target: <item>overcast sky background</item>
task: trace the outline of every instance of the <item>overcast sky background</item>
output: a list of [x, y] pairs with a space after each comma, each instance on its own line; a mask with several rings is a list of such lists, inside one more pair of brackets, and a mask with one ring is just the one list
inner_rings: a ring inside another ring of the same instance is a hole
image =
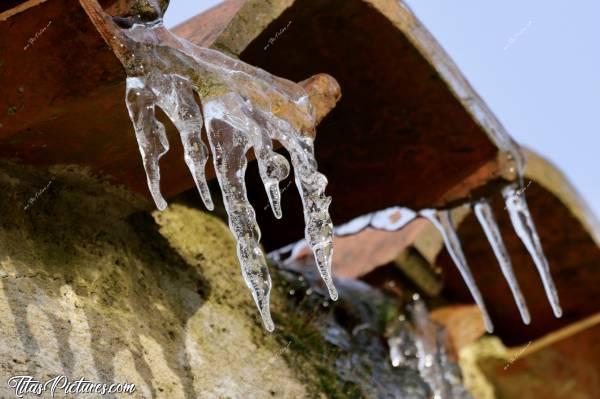
[[[533, 149], [550, 160], [564, 172], [599, 217], [600, 215], [600, 45], [599, 0], [550, 1], [534, 0], [523, 1], [511, 0], [493, 2], [476, 0], [409, 0], [407, 2], [419, 18], [446, 50], [476, 90], [492, 109], [513, 137], [522, 144]], [[172, 0], [165, 18], [166, 25], [171, 27], [221, 2], [220, 0]]]

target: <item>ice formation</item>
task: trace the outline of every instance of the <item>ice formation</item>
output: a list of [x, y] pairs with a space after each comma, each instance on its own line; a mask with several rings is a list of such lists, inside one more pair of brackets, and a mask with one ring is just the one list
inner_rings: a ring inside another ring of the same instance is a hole
[[414, 294], [411, 302], [406, 306], [408, 321], [403, 315], [393, 324], [387, 340], [388, 342], [389, 354], [393, 367], [407, 366], [416, 359], [418, 372], [430, 389], [429, 398], [440, 399], [448, 399], [460, 397], [471, 397], [457, 384], [461, 379], [460, 370], [451, 362], [445, 345], [446, 341], [445, 330], [431, 319], [425, 304], [418, 294]]
[[526, 202], [522, 190], [518, 190], [518, 185], [514, 183], [505, 187], [502, 191], [513, 228], [526, 248], [533, 260], [540, 276], [549, 301], [556, 317], [562, 317], [562, 311], [559, 302], [557, 291], [550, 273], [548, 262], [543, 251], [539, 237], [531, 216]]
[[401, 315], [396, 323], [397, 324], [394, 332], [388, 339], [388, 343], [390, 359], [393, 367], [397, 367], [409, 361], [410, 357], [417, 356], [416, 350], [410, 346], [414, 339], [414, 330], [404, 315]]
[[434, 399], [451, 399], [450, 385], [444, 379], [444, 369], [440, 355], [442, 355], [439, 349], [441, 346], [438, 339], [439, 332], [437, 326], [429, 318], [428, 312], [423, 302], [417, 296], [416, 299], [410, 308], [411, 318], [414, 324], [417, 336], [421, 339], [416, 340], [417, 351], [419, 358], [419, 369], [421, 374], [431, 387]]
[[[518, 181], [505, 186], [502, 191], [506, 206], [513, 228], [531, 256], [539, 273], [550, 304], [556, 317], [562, 317], [562, 311], [559, 303], [558, 294], [550, 273], [549, 265], [542, 248], [541, 243], [524, 197], [524, 189], [519, 189], [522, 185], [522, 167], [519, 163], [518, 174]], [[499, 263], [503, 274], [510, 288], [524, 324], [530, 324], [531, 318], [524, 297], [517, 280], [507, 251], [504, 244], [491, 207], [487, 199], [482, 199], [472, 204], [474, 212]], [[493, 326], [478, 288], [468, 266], [450, 216], [448, 211], [423, 210], [418, 213], [428, 218], [441, 233], [447, 250], [461, 274], [475, 301], [482, 312], [486, 328], [489, 332], [493, 332]]]
[[369, 227], [376, 229], [388, 231], [395, 231], [400, 229], [413, 220], [417, 215], [414, 211], [408, 208], [400, 207], [392, 207], [360, 216], [344, 224], [335, 227], [334, 231], [337, 236], [342, 236], [355, 234]]
[[[200, 135], [204, 119], [215, 170], [229, 219], [229, 226], [237, 242], [237, 251], [245, 281], [251, 291], [267, 330], [272, 331], [274, 327], [269, 308], [271, 281], [265, 257], [259, 245], [260, 232], [252, 205], [248, 201], [245, 182], [246, 154], [252, 149], [257, 160], [261, 177], [275, 217], [282, 218], [279, 184], [291, 172], [287, 159], [273, 150], [273, 140], [277, 141], [289, 152], [294, 171], [296, 185], [304, 206], [305, 236], [313, 251], [318, 269], [333, 300], [338, 298], [331, 276], [333, 226], [328, 211], [331, 199], [324, 194], [328, 179], [317, 170], [313, 144], [316, 122], [315, 111], [304, 88], [293, 82], [280, 78], [211, 49], [199, 47], [176, 36], [163, 26], [159, 11], [154, 21], [142, 23], [137, 20], [122, 28], [93, 0], [79, 0], [100, 32], [119, 57], [127, 72], [126, 103], [134, 128], [147, 177], [148, 186], [157, 207], [162, 210], [168, 206], [160, 191], [159, 159], [170, 149], [165, 129], [155, 115], [156, 106], [161, 108], [179, 131], [187, 164], [202, 199], [208, 210], [214, 207], [205, 177], [205, 166], [210, 154]], [[201, 110], [194, 97], [194, 91], [201, 97]]]
[[525, 300], [516, 278], [508, 252], [504, 244], [501, 234], [490, 205], [488, 201], [484, 199], [477, 202], [473, 205], [474, 212], [489, 242], [501, 268], [502, 273], [508, 283], [520, 313], [522, 319], [525, 324], [529, 324], [531, 319]]
[[426, 209], [419, 212], [420, 215], [428, 219], [438, 230], [442, 236], [446, 248], [452, 259], [459, 271], [472, 296], [482, 313], [486, 329], [489, 333], [493, 331], [493, 325], [485, 304], [467, 262], [457, 233], [449, 211], [445, 210]]
[[[425, 217], [435, 226], [442, 236], [445, 247], [459, 271], [472, 296], [482, 313], [486, 328], [489, 332], [493, 332], [493, 325], [480, 292], [469, 267], [450, 214], [449, 210], [424, 209], [416, 212], [408, 208], [393, 207], [360, 216], [344, 224], [334, 227], [335, 235], [342, 236], [356, 234], [367, 228], [389, 231], [399, 230], [419, 216]], [[524, 196], [524, 190], [520, 176], [517, 181], [506, 186], [502, 192], [513, 227], [534, 261], [555, 316], [560, 317], [562, 313], [556, 288], [551, 276], [548, 263], [544, 253]], [[488, 199], [484, 198], [473, 202], [472, 208], [497, 259], [503, 275], [507, 281], [524, 324], [530, 324], [531, 317], [514, 272], [512, 264]], [[517, 163], [518, 175], [522, 175], [522, 161]], [[511, 159], [521, 159], [514, 154]]]
[[[231, 230], [237, 241], [237, 250], [245, 280], [250, 289], [267, 329], [274, 329], [269, 310], [271, 282], [264, 254], [259, 247], [260, 233], [253, 208], [248, 201], [244, 178], [247, 164], [246, 153], [252, 148], [257, 160], [261, 177], [275, 217], [282, 218], [279, 184], [291, 172], [287, 159], [273, 151], [273, 140], [278, 141], [290, 154], [296, 182], [304, 207], [306, 241], [313, 251], [318, 269], [332, 299], [338, 298], [331, 276], [333, 226], [328, 213], [330, 198], [325, 195], [327, 180], [318, 170], [314, 155], [315, 113], [306, 91], [298, 85], [210, 49], [199, 47], [174, 35], [162, 25], [159, 10], [153, 20], [144, 22], [134, 18], [121, 29], [110, 16], [103, 12], [96, 0], [79, 0], [100, 32], [122, 62], [128, 74], [126, 98], [127, 107], [134, 126], [151, 194], [158, 208], [165, 209], [167, 204], [160, 191], [159, 159], [170, 149], [164, 126], [155, 118], [155, 107], [161, 108], [179, 131], [184, 149], [185, 160], [204, 203], [209, 210], [214, 207], [205, 178], [205, 167], [210, 153], [200, 136], [204, 121], [217, 178], [221, 188]], [[490, 332], [493, 327], [482, 298], [468, 265], [448, 211], [427, 209], [416, 212], [406, 208], [394, 207], [363, 216], [335, 229], [337, 235], [353, 234], [367, 227], [386, 230], [398, 230], [420, 215], [429, 219], [441, 233], [446, 247], [483, 314], [486, 327]], [[547, 262], [520, 186], [525, 161], [511, 139], [496, 135], [491, 138], [508, 154], [519, 179], [503, 189], [503, 193], [513, 227], [534, 260], [555, 315], [559, 317], [562, 313]], [[473, 204], [474, 211], [490, 243], [512, 292], [524, 322], [529, 324], [530, 316], [513, 271], [512, 266], [489, 204], [484, 201]], [[201, 107], [195, 102], [194, 92], [201, 98]]]

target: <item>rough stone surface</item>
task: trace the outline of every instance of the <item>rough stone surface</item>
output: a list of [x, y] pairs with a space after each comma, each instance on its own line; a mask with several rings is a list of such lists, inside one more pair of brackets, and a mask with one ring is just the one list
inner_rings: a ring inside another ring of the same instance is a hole
[[233, 241], [224, 223], [218, 219], [182, 205], [173, 205], [163, 213], [131, 213], [147, 205], [141, 199], [72, 168], [55, 168], [47, 172], [0, 162], [0, 210], [0, 348], [0, 398], [15, 394], [5, 383], [10, 376], [25, 374], [44, 380], [60, 373], [74, 379], [82, 376], [97, 382], [128, 382], [137, 384], [134, 397], [163, 397], [242, 398], [252, 391], [252, 397], [279, 397], [292, 398], [313, 397], [315, 390], [310, 391], [281, 355], [282, 347], [275, 335], [266, 334], [261, 328], [250, 295], [241, 278]]

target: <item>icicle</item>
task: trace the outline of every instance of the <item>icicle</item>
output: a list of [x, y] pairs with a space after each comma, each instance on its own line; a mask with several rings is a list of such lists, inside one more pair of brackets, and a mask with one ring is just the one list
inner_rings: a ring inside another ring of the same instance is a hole
[[535, 227], [526, 202], [518, 188], [517, 182], [504, 188], [502, 192], [513, 227], [515, 231], [531, 256], [540, 275], [547, 296], [556, 317], [561, 317], [562, 311], [559, 302], [557, 291], [550, 273], [548, 262], [545, 256]]
[[169, 150], [169, 145], [163, 124], [156, 119], [155, 114], [155, 105], [156, 99], [152, 91], [145, 86], [145, 79], [137, 77], [135, 78], [127, 78], [126, 85], [126, 102], [130, 117], [132, 121], [147, 177], [149, 189], [158, 209], [162, 210], [166, 209], [167, 204], [160, 192], [160, 180], [159, 159]]
[[[414, 294], [411, 302], [406, 306], [407, 320], [403, 314], [386, 327], [390, 359], [393, 367], [401, 366], [405, 369], [418, 369], [419, 374], [430, 390], [429, 398], [444, 399], [470, 397], [470, 395], [465, 395], [457, 382], [461, 380], [461, 376], [457, 366], [449, 358], [447, 333], [443, 328], [430, 318], [428, 310], [418, 294]], [[426, 397], [421, 393], [418, 397]]]
[[237, 242], [237, 252], [242, 268], [242, 273], [247, 285], [251, 289], [254, 299], [261, 314], [266, 329], [272, 331], [274, 327], [270, 314], [269, 305], [269, 299], [271, 287], [271, 281], [264, 256], [259, 246], [260, 236], [260, 231], [256, 222], [254, 210], [248, 201], [244, 178], [247, 163], [246, 154], [250, 145], [243, 133], [234, 126], [224, 112], [228, 105], [215, 102], [211, 102], [204, 107], [208, 135], [214, 159], [215, 170], [222, 192], [225, 207], [229, 217], [229, 226]]
[[487, 200], [481, 200], [473, 205], [475, 214], [489, 242], [498, 261], [505, 279], [508, 283], [520, 313], [522, 319], [525, 324], [530, 324], [530, 315], [524, 298], [515, 275], [510, 258], [505, 246], [490, 205]]
[[271, 282], [265, 257], [259, 245], [260, 233], [253, 208], [248, 201], [244, 177], [247, 164], [246, 153], [252, 149], [256, 157], [260, 174], [275, 217], [282, 217], [279, 183], [289, 175], [290, 167], [286, 159], [273, 151], [272, 140], [278, 140], [291, 154], [296, 184], [304, 205], [305, 237], [313, 251], [319, 271], [333, 300], [338, 299], [331, 275], [333, 226], [328, 211], [331, 199], [324, 194], [328, 179], [317, 171], [313, 142], [317, 117], [306, 90], [301, 86], [229, 57], [215, 50], [199, 47], [174, 35], [163, 26], [158, 8], [154, 10], [156, 18], [146, 24], [134, 18], [130, 29], [120, 29], [95, 0], [80, 0], [81, 5], [124, 66], [128, 75], [126, 101], [138, 142], [151, 194], [158, 208], [162, 210], [168, 205], [160, 193], [159, 159], [170, 149], [164, 127], [155, 117], [155, 106], [159, 106], [169, 117], [179, 132], [183, 144], [185, 161], [193, 177], [202, 199], [209, 210], [214, 207], [205, 177], [205, 167], [209, 153], [201, 138], [202, 115], [194, 97], [194, 90], [200, 97], [217, 178], [221, 188], [231, 230], [237, 241], [237, 250], [244, 279], [251, 291], [267, 330], [274, 330], [269, 309]]
[[445, 210], [439, 211], [432, 209], [420, 210], [419, 214], [429, 220], [435, 226], [442, 236], [446, 248], [454, 262], [467, 286], [472, 296], [482, 313], [486, 330], [491, 333], [493, 330], [493, 325], [484, 303], [483, 299], [470, 270], [465, 257], [457, 234], [450, 216], [449, 211]]
[[314, 147], [312, 138], [305, 137], [300, 140], [292, 139], [294, 135], [288, 129], [283, 129], [281, 134], [276, 137], [291, 155], [295, 176], [295, 182], [303, 204], [305, 224], [305, 238], [313, 251], [317, 267], [332, 300], [337, 300], [338, 294], [332, 280], [331, 269], [333, 250], [333, 224], [329, 215], [328, 209], [332, 199], [324, 194], [327, 183], [327, 178], [316, 170], [316, 161], [314, 157]]
[[208, 158], [208, 151], [206, 145], [201, 141], [202, 116], [198, 105], [195, 100], [193, 92], [188, 81], [178, 76], [166, 76], [152, 83], [157, 99], [157, 103], [170, 119], [180, 133], [182, 143], [184, 151], [184, 159], [193, 178], [201, 198], [207, 209], [213, 210], [214, 206], [205, 175], [205, 168]]
[[436, 324], [431, 321], [425, 305], [418, 295], [415, 295], [414, 301], [409, 307], [411, 318], [415, 327], [416, 337], [416, 345], [419, 359], [418, 366], [420, 373], [428, 383], [432, 391], [434, 399], [451, 399], [451, 388], [445, 378], [445, 371], [440, 358], [440, 346], [438, 340], [438, 328]]

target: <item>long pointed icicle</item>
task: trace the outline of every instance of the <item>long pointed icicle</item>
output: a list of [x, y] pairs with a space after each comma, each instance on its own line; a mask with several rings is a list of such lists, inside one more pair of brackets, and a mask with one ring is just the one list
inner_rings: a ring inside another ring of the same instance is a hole
[[508, 283], [520, 313], [522, 319], [525, 324], [530, 324], [530, 314], [523, 295], [516, 278], [508, 252], [505, 246], [491, 207], [487, 200], [481, 200], [473, 205], [475, 214], [489, 242], [501, 268], [502, 273]]
[[270, 313], [269, 298], [272, 284], [265, 257], [259, 246], [260, 236], [260, 231], [256, 221], [256, 214], [248, 199], [244, 178], [247, 165], [246, 153], [251, 146], [250, 142], [226, 113], [228, 107], [224, 102], [212, 101], [204, 105], [204, 113], [209, 141], [212, 151], [215, 170], [222, 192], [225, 207], [229, 217], [229, 226], [237, 241], [237, 251], [241, 266], [244, 279], [251, 291], [262, 318], [265, 328], [269, 331], [274, 331], [274, 326]]
[[325, 195], [325, 189], [327, 185], [327, 178], [317, 171], [317, 165], [314, 155], [314, 148], [313, 139], [309, 137], [304, 137], [300, 140], [289, 140], [290, 135], [284, 133], [278, 138], [291, 155], [292, 162], [294, 169], [296, 185], [302, 199], [305, 223], [305, 237], [312, 249], [319, 272], [328, 290], [331, 300], [337, 300], [338, 294], [333, 282], [331, 271], [333, 250], [333, 225], [328, 210], [332, 198]]
[[531, 216], [525, 199], [522, 194], [518, 189], [517, 182], [503, 188], [502, 192], [513, 227], [515, 231], [526, 248], [533, 260], [540, 276], [549, 302], [556, 317], [561, 317], [562, 313], [557, 291], [550, 273], [548, 262], [544, 254], [541, 243]]
[[491, 333], [493, 330], [493, 325], [484, 303], [483, 299], [468, 265], [460, 243], [459, 239], [448, 210], [443, 210], [439, 211], [432, 209], [420, 210], [419, 214], [428, 219], [435, 226], [442, 236], [446, 248], [454, 262], [467, 286], [472, 296], [482, 313], [486, 330]]

